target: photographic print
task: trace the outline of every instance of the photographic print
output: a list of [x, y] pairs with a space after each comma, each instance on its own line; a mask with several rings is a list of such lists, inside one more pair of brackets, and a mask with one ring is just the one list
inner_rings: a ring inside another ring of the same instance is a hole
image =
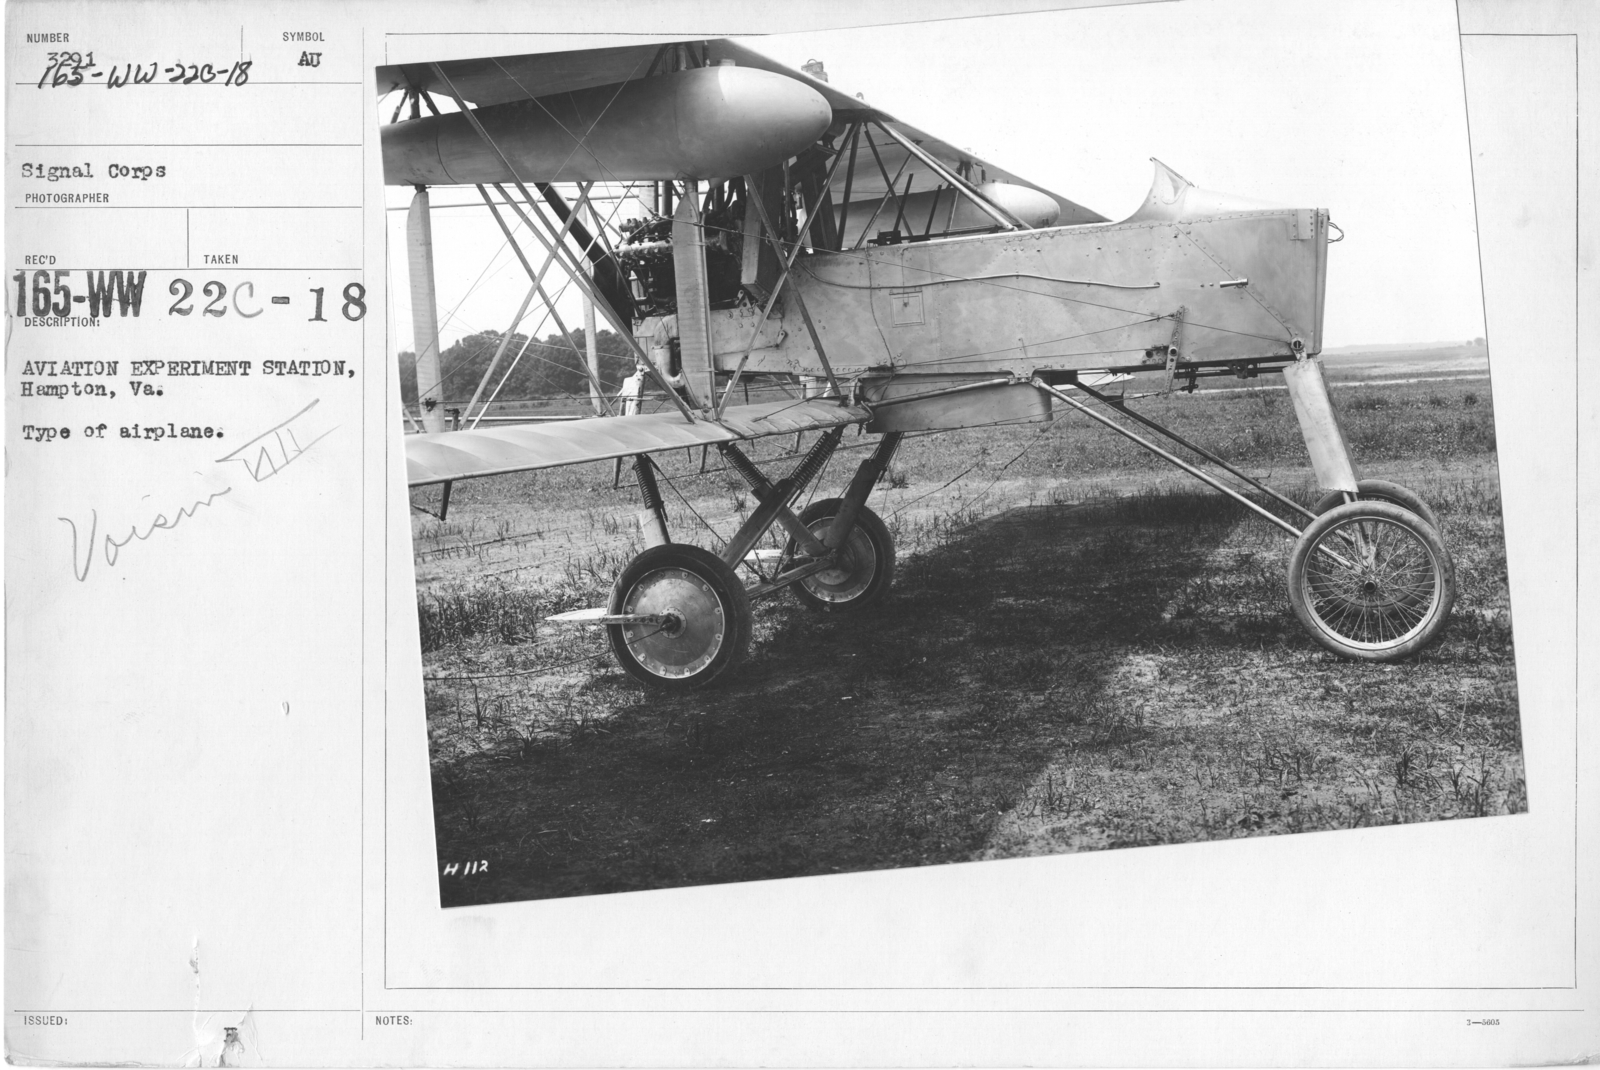
[[701, 38], [496, 50], [493, 38], [422, 34], [376, 76], [389, 223], [391, 340], [399, 376], [441, 899], [447, 907], [1521, 813], [1527, 804], [1459, 46], [1448, 10], [1345, 3], [1293, 10], [1233, 0], [1010, 15], [741, 39]]

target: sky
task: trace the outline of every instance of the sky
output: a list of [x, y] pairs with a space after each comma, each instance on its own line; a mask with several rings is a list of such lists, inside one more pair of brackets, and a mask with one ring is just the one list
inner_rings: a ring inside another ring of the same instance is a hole
[[[1347, 238], [1330, 249], [1324, 346], [1461, 340], [1484, 334], [1468, 141], [1454, 4], [1446, 0], [1399, 3], [1364, 0], [1181, 0], [1172, 2], [745, 38], [741, 42], [795, 68], [812, 58], [824, 61], [832, 86], [864, 98], [902, 119], [1116, 220], [1133, 213], [1148, 191], [1155, 156], [1202, 188], [1298, 207], [1326, 207]], [[507, 328], [528, 284], [482, 206], [435, 211], [436, 277], [444, 345], [475, 330]], [[389, 212], [396, 347], [410, 348], [411, 326], [404, 258], [404, 211]], [[470, 188], [437, 190], [435, 203], [467, 203], [477, 195]], [[575, 293], [558, 303], [570, 327], [582, 324]], [[411, 190], [390, 189], [391, 206], [409, 204]], [[395, 104], [379, 104], [386, 122]]]

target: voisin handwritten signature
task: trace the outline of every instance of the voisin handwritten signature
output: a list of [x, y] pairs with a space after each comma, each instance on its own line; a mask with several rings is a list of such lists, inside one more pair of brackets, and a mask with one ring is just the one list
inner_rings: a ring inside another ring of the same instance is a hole
[[[78, 522], [68, 517], [57, 517], [70, 528], [72, 547], [71, 567], [78, 582], [87, 580], [99, 552], [108, 567], [116, 565], [124, 548], [136, 541], [147, 541], [157, 532], [176, 528], [185, 518], [193, 518], [203, 508], [211, 507], [215, 500], [232, 492], [234, 488], [230, 485], [183, 506], [171, 514], [162, 511], [146, 522], [129, 523], [125, 529], [119, 524], [116, 532], [99, 533], [98, 510], [91, 509], [84, 535]], [[259, 483], [278, 475], [336, 428], [331, 428], [302, 443], [293, 425], [318, 405], [318, 399], [230, 453], [215, 460], [219, 464], [238, 462], [255, 483]]]
[[[130, 525], [126, 535], [120, 539], [108, 532], [103, 538], [103, 553], [107, 566], [116, 565], [122, 549], [135, 540], [146, 541], [158, 530], [170, 530], [185, 518], [193, 516], [202, 507], [210, 506], [215, 499], [231, 492], [232, 488], [228, 487], [178, 509], [171, 519], [164, 513], [158, 514], [141, 534], [137, 525]], [[96, 538], [98, 534], [98, 511], [91, 509], [88, 533], [80, 553], [79, 529], [75, 521], [66, 517], [57, 518], [70, 526], [72, 534], [72, 567], [76, 579], [81, 582], [86, 579], [95, 560]]]

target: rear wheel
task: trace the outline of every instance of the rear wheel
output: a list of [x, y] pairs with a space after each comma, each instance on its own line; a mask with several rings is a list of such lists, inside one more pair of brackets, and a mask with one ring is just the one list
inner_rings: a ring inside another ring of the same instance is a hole
[[[862, 608], [881, 598], [892, 582], [895, 560], [893, 540], [884, 522], [869, 508], [862, 505], [854, 526], [831, 567], [795, 582], [791, 587], [803, 603], [815, 610], [823, 612], [851, 612]], [[819, 539], [824, 539], [843, 505], [843, 499], [833, 498], [814, 502], [799, 513], [799, 520]], [[791, 538], [785, 553], [786, 560], [793, 560], [798, 547]]]
[[718, 556], [702, 548], [685, 544], [666, 544], [645, 549], [623, 571], [614, 585], [608, 612], [612, 615], [640, 615], [655, 619], [606, 626], [613, 651], [625, 671], [643, 682], [681, 691], [705, 685], [743, 659], [751, 639], [752, 615], [744, 586], [732, 569]]
[[1389, 503], [1360, 501], [1339, 506], [1321, 515], [1305, 529], [1292, 551], [1288, 571], [1289, 597], [1297, 617], [1319, 643], [1339, 655], [1360, 660], [1391, 661], [1406, 657], [1433, 640], [1446, 624], [1456, 594], [1452, 562], [1436, 530], [1412, 511]]
[[[1406, 487], [1389, 481], [1377, 479], [1365, 479], [1358, 482], [1357, 500], [1385, 502], [1407, 509], [1419, 516], [1437, 531], [1442, 531], [1438, 518], [1429, 505], [1413, 491]], [[1311, 509], [1319, 516], [1345, 503], [1344, 492], [1332, 491], [1321, 497]]]

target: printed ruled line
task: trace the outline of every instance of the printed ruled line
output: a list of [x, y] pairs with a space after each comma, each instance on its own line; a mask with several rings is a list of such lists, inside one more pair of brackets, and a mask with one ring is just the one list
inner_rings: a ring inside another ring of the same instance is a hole
[[[305, 85], [309, 86], [334, 85], [366, 85], [363, 80], [259, 80], [252, 77], [247, 84], [252, 85]], [[192, 83], [161, 81], [146, 83], [137, 83], [138, 88], [158, 88], [167, 85], [216, 88], [231, 88], [225, 83], [208, 83], [198, 82]], [[12, 83], [16, 86], [43, 89], [56, 88], [38, 86], [37, 81], [19, 81]], [[100, 86], [104, 83], [94, 83], [91, 88]], [[126, 88], [134, 88], [131, 84]]]
[[[34, 1010], [22, 1009], [12, 1010], [12, 1014], [204, 1014], [237, 1013], [236, 1007], [210, 1009], [169, 1007], [165, 1008], [72, 1008], [60, 1010]], [[361, 1009], [356, 1008], [250, 1007], [254, 1013], [274, 1013], [349, 1014], [362, 1013]]]
[[[249, 273], [279, 271], [288, 272], [321, 272], [354, 273], [364, 277], [364, 268], [359, 265], [341, 266], [282, 266], [206, 265], [205, 270], [215, 272]], [[143, 265], [145, 270], [154, 271], [173, 271], [196, 270], [191, 267], [157, 265]], [[68, 271], [82, 271], [103, 270], [103, 264], [97, 264], [92, 267], [52, 267], [51, 270]]]
[[248, 208], [270, 208], [281, 211], [291, 207], [295, 211], [360, 211], [360, 205], [11, 205], [11, 208], [91, 208], [95, 211], [173, 211], [193, 209], [199, 211], [236, 211]]
[[77, 148], [122, 147], [145, 148], [195, 147], [211, 148], [216, 147], [267, 148], [294, 147], [326, 147], [359, 148], [363, 146], [361, 141], [350, 143], [265, 143], [261, 142], [241, 143], [221, 143], [215, 142], [193, 143], [17, 143], [12, 147], [21, 148]]
[[[960, 1007], [928, 1008], [755, 1008], [738, 1006], [730, 1007], [698, 1008], [433, 1008], [397, 1011], [386, 1009], [381, 1012], [441, 1015], [458, 1014], [674, 1014], [819, 1015], [957, 1014], [966, 1015], [1071, 1014], [1080, 1015], [1169, 1014], [1483, 1014], [1587, 1013], [1588, 1008], [1422, 1007], [1292, 1008], [1242, 1007], [1100, 1008], [1079, 1007], [991, 1008]], [[237, 1007], [202, 1009], [183, 1007], [149, 1008], [69, 1008], [38, 1010], [14, 1010], [9, 1013], [98, 1014], [213, 1014], [237, 1012]], [[258, 1013], [363, 1014], [356, 1008], [251, 1008]], [[722, 991], [694, 989], [690, 991]]]

